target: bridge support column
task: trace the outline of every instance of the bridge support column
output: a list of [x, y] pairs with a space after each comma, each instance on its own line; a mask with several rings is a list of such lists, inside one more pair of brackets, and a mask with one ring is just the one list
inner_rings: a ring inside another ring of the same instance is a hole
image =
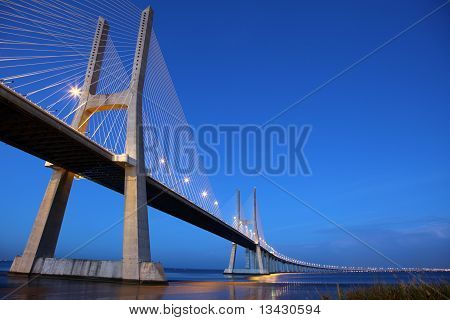
[[[235, 258], [236, 248], [234, 242], [232, 245], [232, 250], [229, 264], [228, 268], [224, 270], [224, 274], [252, 274], [256, 275], [261, 274], [268, 274], [268, 263], [266, 259], [265, 253], [259, 244], [259, 239], [256, 208], [256, 189], [254, 189], [253, 222], [252, 222], [254, 230], [253, 239], [255, 246], [255, 250], [247, 248], [245, 250], [245, 269], [234, 269], [234, 262]], [[241, 222], [240, 217], [240, 195], [238, 191], [237, 196], [238, 222], [240, 227]], [[246, 227], [248, 226], [248, 221], [243, 221]]]
[[249, 250], [249, 267], [250, 269], [254, 269], [256, 265], [255, 260], [255, 251], [251, 250]]
[[142, 97], [152, 27], [153, 13], [151, 9], [147, 8], [141, 14], [140, 24], [130, 86], [128, 90], [131, 96], [131, 100], [128, 106], [127, 118], [126, 145], [125, 149], [129, 157], [135, 159], [135, 165], [125, 166], [125, 180], [124, 193], [125, 201], [124, 212], [123, 247], [122, 278], [126, 280], [147, 281], [164, 281], [164, 272], [161, 264], [151, 263], [147, 203], [146, 176], [144, 152]]
[[[235, 268], [235, 263], [237, 248], [237, 244], [233, 242], [232, 245], [228, 269], [225, 270], [224, 273], [233, 273]], [[238, 230], [240, 230], [240, 222], [241, 224], [240, 215], [240, 192], [241, 191], [237, 190], [236, 195], [236, 208], [237, 212], [236, 217], [236, 222]]]
[[254, 259], [255, 261], [254, 267], [260, 274], [264, 274], [268, 272], [264, 269], [264, 267], [262, 257], [262, 252], [261, 247], [259, 243], [260, 237], [259, 239], [259, 234], [257, 216], [257, 205], [256, 192], [256, 188], [254, 188], [253, 191], [253, 223], [255, 235], [256, 249], [254, 253], [255, 255]]
[[264, 260], [263, 258], [264, 264], [264, 269], [268, 271], [270, 274], [270, 265], [269, 263], [270, 259], [269, 254], [270, 253], [266, 252], [264, 254]]
[[232, 244], [232, 245], [230, 257], [228, 269], [230, 273], [232, 273], [235, 267], [235, 261], [237, 248], [237, 244], [233, 243]]
[[256, 264], [255, 268], [257, 268], [261, 274], [262, 274], [266, 273], [264, 267], [263, 263], [261, 247], [258, 244], [256, 247], [255, 257], [256, 256]]
[[245, 267], [246, 269], [250, 269], [251, 267], [251, 251], [249, 249], [245, 249]]
[[53, 257], [57, 243], [68, 199], [74, 176], [72, 173], [62, 169], [56, 169], [53, 173], [32, 228], [29, 238], [22, 256], [16, 257], [13, 262], [10, 271], [16, 273], [31, 273], [36, 258], [45, 257]]

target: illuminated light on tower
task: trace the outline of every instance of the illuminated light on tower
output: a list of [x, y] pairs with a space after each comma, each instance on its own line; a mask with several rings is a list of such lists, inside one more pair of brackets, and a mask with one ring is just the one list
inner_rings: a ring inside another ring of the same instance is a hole
[[166, 162], [167, 161], [163, 158], [161, 158], [159, 162], [161, 163], [159, 164], [165, 164]]
[[205, 198], [208, 196], [208, 192], [207, 191], [203, 191], [201, 194], [202, 197]]
[[214, 205], [217, 206], [219, 205], [219, 203], [216, 199], [216, 201], [214, 201]]
[[72, 97], [80, 97], [81, 95], [81, 89], [76, 86], [74, 86], [70, 88], [69, 92]]
[[189, 183], [190, 181], [189, 177], [185, 177], [183, 180], [184, 183]]

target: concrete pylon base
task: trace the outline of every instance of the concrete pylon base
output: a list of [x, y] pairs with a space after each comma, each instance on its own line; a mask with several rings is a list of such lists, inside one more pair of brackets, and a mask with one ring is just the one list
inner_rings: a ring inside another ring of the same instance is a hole
[[[58, 276], [68, 278], [77, 278], [92, 279], [110, 281], [124, 281], [134, 283], [163, 283], [167, 282], [162, 264], [153, 262], [140, 262], [139, 267], [139, 279], [133, 280], [122, 280], [122, 261], [95, 260], [75, 259], [37, 258], [34, 263], [30, 274], [39, 274], [45, 276]], [[28, 274], [19, 271], [22, 257], [17, 256], [11, 266], [10, 273], [21, 274]]]
[[268, 270], [262, 270], [262, 271], [258, 269], [232, 269], [226, 268], [223, 273], [225, 274], [232, 275], [265, 275], [269, 274]]

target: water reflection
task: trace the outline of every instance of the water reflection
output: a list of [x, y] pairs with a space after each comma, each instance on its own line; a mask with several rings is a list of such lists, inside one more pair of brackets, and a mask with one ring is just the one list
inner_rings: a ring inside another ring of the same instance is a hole
[[[39, 277], [30, 282], [28, 277], [12, 276], [3, 271], [0, 275], [0, 297], [6, 296], [10, 299], [143, 299], [147, 300], [160, 299], [258, 299], [267, 300], [290, 299], [319, 299], [323, 297], [337, 298], [337, 283], [342, 291], [361, 286], [367, 286], [380, 283], [408, 282], [414, 277], [407, 274], [394, 275], [389, 274], [275, 274], [266, 276], [244, 277], [230, 277], [226, 278], [218, 271], [185, 271], [167, 272], [170, 280], [168, 285], [134, 285], [113, 282], [109, 283], [81, 280], [50, 278]], [[420, 274], [426, 282], [449, 282], [449, 274]]]
[[[250, 281], [174, 281], [166, 285], [137, 285], [65, 279], [39, 277], [29, 282], [30, 278], [18, 276], [9, 276], [5, 272], [0, 277], [0, 295], [9, 299], [138, 299], [152, 300], [157, 299], [292, 299], [299, 298], [297, 284], [283, 284], [259, 282], [254, 280]], [[308, 298], [318, 298], [312, 296]]]

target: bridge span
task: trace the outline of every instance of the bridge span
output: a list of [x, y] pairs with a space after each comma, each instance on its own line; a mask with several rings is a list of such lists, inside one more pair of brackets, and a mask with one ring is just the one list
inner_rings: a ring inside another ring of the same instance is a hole
[[[123, 155], [116, 155], [93, 141], [75, 129], [16, 92], [0, 83], [0, 140], [14, 147], [48, 162], [55, 167], [63, 168], [78, 175], [119, 193], [124, 194], [124, 174], [125, 166], [132, 165], [132, 160]], [[255, 241], [187, 199], [147, 175], [146, 180], [147, 200], [149, 206], [219, 236], [255, 253], [257, 245]], [[254, 267], [246, 269], [227, 269], [225, 273], [236, 274], [263, 274], [277, 272], [295, 272], [307, 269], [325, 269], [311, 264], [295, 263], [279, 258], [264, 248], [261, 248], [264, 267], [260, 270]]]

